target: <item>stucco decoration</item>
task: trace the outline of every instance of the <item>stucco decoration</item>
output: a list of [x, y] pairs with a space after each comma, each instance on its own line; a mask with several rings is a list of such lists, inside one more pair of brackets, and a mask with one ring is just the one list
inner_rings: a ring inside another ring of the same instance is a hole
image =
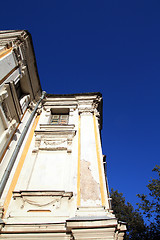
[[59, 126], [55, 126], [50, 124], [41, 124], [40, 127], [40, 129], [35, 131], [35, 147], [33, 150], [33, 152], [38, 152], [36, 151], [40, 150], [57, 151], [62, 150], [60, 151], [67, 150], [68, 154], [72, 152], [72, 145], [73, 139], [76, 133], [76, 130], [73, 130], [74, 126], [74, 125]]
[[51, 206], [55, 208], [59, 208], [60, 206], [62, 197], [68, 197], [69, 199], [71, 198], [73, 194], [71, 192], [67, 192], [69, 193], [63, 191], [59, 192], [49, 191], [50, 192], [42, 191], [23, 191], [25, 192], [22, 191], [18, 192], [13, 192], [13, 196], [14, 200], [19, 199], [19, 198], [22, 200], [21, 209], [24, 208], [25, 204], [30, 205], [35, 208], [36, 207], [40, 208], [48, 206]]
[[[48, 222], [52, 222], [55, 217], [56, 216], [64, 219], [64, 217], [67, 218], [70, 216], [70, 210], [69, 205], [72, 200], [73, 196], [73, 192], [57, 191], [28, 191], [24, 190], [26, 191], [15, 191], [13, 192], [14, 206], [16, 206], [16, 210], [14, 207], [8, 214], [10, 220], [11, 222], [14, 217], [15, 222], [17, 218], [17, 222], [21, 215], [23, 215], [23, 219], [25, 222], [30, 221], [43, 221], [43, 216], [47, 216]], [[64, 215], [64, 212], [65, 208], [66, 210]]]
[[39, 145], [39, 150], [47, 150], [54, 151], [58, 150], [56, 151], [63, 150], [67, 150], [67, 139], [63, 140], [55, 139], [56, 140], [44, 139], [46, 140], [42, 140], [40, 146]]

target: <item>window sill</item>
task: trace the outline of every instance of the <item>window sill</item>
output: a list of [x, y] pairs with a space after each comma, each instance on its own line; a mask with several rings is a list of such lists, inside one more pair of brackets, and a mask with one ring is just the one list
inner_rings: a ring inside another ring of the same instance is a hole
[[40, 124], [40, 129], [43, 130], [54, 130], [52, 131], [56, 130], [54, 131], [59, 130], [72, 130], [76, 127], [75, 126], [74, 124], [65, 124], [61, 125], [49, 124]]

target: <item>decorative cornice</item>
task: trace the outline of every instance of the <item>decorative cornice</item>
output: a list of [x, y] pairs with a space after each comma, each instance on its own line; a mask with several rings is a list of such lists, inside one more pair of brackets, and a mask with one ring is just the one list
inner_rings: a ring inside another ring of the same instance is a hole
[[[35, 147], [32, 152], [35, 153], [36, 153], [40, 150], [53, 151], [61, 151], [66, 150], [68, 154], [72, 152], [72, 145], [73, 137], [75, 136], [76, 132], [76, 130], [73, 130], [74, 125], [69, 126], [67, 125], [65, 130], [65, 125], [64, 127], [63, 125], [61, 130], [61, 126], [47, 125], [41, 125], [40, 128], [44, 130], [36, 130], [35, 133]], [[46, 130], [46, 126], [50, 127]], [[56, 128], [59, 127], [59, 129]]]

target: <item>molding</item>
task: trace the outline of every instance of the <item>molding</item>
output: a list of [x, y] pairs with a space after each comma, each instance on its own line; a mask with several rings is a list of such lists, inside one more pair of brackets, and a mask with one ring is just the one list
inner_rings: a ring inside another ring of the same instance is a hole
[[72, 142], [74, 137], [77, 131], [72, 129], [76, 126], [72, 125], [61, 125], [63, 126], [58, 125], [44, 124], [40, 124], [40, 130], [35, 130], [35, 147], [32, 152], [35, 153], [36, 153], [40, 150], [51, 151], [62, 151], [64, 150], [68, 152], [66, 153], [71, 153], [72, 151]]
[[85, 115], [92, 116], [94, 113], [94, 109], [92, 108], [86, 108], [88, 107], [85, 108], [79, 107], [78, 110], [79, 115]]
[[73, 196], [73, 192], [57, 191], [33, 191], [27, 190], [23, 191], [23, 190], [21, 191], [13, 191], [13, 198], [19, 197], [23, 197], [23, 196], [27, 197], [32, 196], [32, 197], [39, 196], [39, 197], [44, 196], [56, 196], [67, 197], [71, 198]]
[[[13, 193], [14, 205], [15, 203], [17, 207], [16, 211], [13, 207], [9, 215], [11, 217], [23, 217], [23, 219], [25, 219], [31, 217], [35, 217], [36, 222], [37, 222], [37, 218], [39, 218], [43, 216], [47, 217], [48, 216], [52, 218], [53, 217], [62, 217], [61, 213], [60, 213], [66, 206], [67, 204], [68, 208], [67, 208], [65, 213], [63, 216], [69, 217], [69, 203], [73, 196], [73, 192], [57, 191], [50, 191], [40, 190], [36, 191], [32, 190], [24, 190], [20, 191], [14, 191]], [[41, 219], [42, 222], [44, 222], [44, 219]]]
[[58, 131], [67, 130], [65, 131], [69, 130], [73, 130], [75, 127], [75, 125], [73, 124], [60, 125], [56, 124], [58, 125], [50, 124], [40, 124], [39, 126], [40, 130], [46, 131], [44, 130], [48, 131], [47, 130], [54, 131]]

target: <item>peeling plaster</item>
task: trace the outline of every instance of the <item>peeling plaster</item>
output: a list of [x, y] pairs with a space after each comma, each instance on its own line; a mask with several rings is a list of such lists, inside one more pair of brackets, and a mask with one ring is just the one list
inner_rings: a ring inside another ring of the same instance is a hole
[[84, 202], [85, 201], [90, 200], [97, 201], [95, 200], [100, 200], [100, 188], [99, 183], [96, 182], [92, 174], [92, 172], [90, 168], [91, 163], [85, 160], [81, 160], [80, 165], [81, 165], [80, 174], [80, 188], [81, 196]]

